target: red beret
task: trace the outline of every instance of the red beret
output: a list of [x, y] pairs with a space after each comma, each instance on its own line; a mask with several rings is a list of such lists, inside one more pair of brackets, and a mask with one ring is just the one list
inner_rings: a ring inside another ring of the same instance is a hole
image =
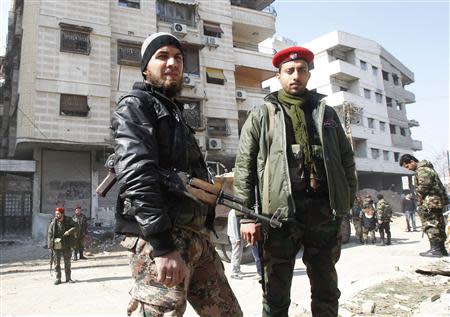
[[287, 48], [280, 51], [275, 54], [272, 60], [272, 63], [274, 67], [278, 68], [284, 63], [289, 61], [301, 59], [305, 60], [308, 64], [308, 65], [312, 64], [312, 63], [314, 59], [314, 55], [311, 51], [306, 48], [297, 46], [293, 46]]
[[56, 207], [55, 209], [55, 213], [56, 212], [64, 213], [65, 209], [62, 207]]

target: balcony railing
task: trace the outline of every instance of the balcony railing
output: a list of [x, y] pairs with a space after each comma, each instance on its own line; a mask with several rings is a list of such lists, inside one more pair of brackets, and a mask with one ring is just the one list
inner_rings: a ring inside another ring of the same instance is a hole
[[233, 41], [233, 47], [247, 50], [269, 54], [275, 54], [275, 50], [272, 48], [266, 47], [262, 47], [255, 44], [240, 42]]

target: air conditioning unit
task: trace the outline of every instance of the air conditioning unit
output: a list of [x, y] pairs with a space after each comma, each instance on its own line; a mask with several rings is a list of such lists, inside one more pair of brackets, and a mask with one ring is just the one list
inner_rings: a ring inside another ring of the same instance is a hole
[[172, 33], [177, 34], [175, 35], [183, 36], [187, 34], [187, 26], [185, 24], [179, 23], [173, 23], [172, 26]]
[[214, 47], [214, 48], [219, 46], [218, 43], [218, 39], [216, 37], [208, 36], [206, 38], [206, 46], [213, 47]]
[[242, 90], [236, 90], [236, 99], [241, 100], [245, 100], [246, 98], [246, 91]]
[[208, 148], [211, 150], [218, 150], [222, 148], [222, 140], [217, 138], [209, 138], [208, 143]]
[[184, 74], [183, 79], [183, 86], [188, 87], [194, 87], [195, 85], [195, 81], [193, 77], [187, 74]]
[[195, 135], [196, 140], [201, 150], [205, 150], [205, 136], [199, 136]]

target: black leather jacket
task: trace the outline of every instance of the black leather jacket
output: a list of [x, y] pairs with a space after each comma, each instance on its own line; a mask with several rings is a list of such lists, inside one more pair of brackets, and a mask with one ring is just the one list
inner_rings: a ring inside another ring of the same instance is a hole
[[214, 218], [214, 213], [213, 209], [195, 202], [185, 197], [178, 196], [169, 190], [161, 180], [160, 169], [182, 171], [207, 181], [208, 175], [204, 159], [195, 139], [193, 130], [187, 125], [181, 114], [182, 105], [172, 102], [149, 84], [135, 83], [133, 91], [121, 98], [111, 120], [113, 135], [115, 141], [114, 148], [116, 156], [115, 170], [119, 189], [119, 194], [116, 211], [116, 232], [122, 234], [129, 234], [143, 237], [152, 244], [155, 256], [162, 255], [175, 249], [170, 232], [173, 225], [180, 222], [185, 225], [200, 220], [201, 224], [211, 229]]

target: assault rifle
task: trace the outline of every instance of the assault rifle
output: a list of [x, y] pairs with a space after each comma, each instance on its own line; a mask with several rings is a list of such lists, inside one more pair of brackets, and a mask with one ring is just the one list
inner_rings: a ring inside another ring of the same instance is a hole
[[[275, 228], [279, 228], [283, 225], [280, 220], [281, 211], [277, 210], [273, 216], [269, 217], [255, 213], [252, 209], [245, 207], [245, 200], [227, 193], [223, 191], [223, 187], [220, 183], [212, 184], [203, 180], [193, 177], [188, 174], [183, 172], [171, 171], [162, 168], [158, 168], [158, 172], [162, 183], [171, 192], [187, 196], [195, 200], [211, 206], [222, 205], [234, 209], [250, 218], [266, 223]], [[107, 160], [105, 166], [108, 170], [108, 175], [96, 189], [96, 193], [102, 197], [104, 197], [116, 181], [116, 177], [114, 169], [115, 158], [115, 154], [111, 154]]]

